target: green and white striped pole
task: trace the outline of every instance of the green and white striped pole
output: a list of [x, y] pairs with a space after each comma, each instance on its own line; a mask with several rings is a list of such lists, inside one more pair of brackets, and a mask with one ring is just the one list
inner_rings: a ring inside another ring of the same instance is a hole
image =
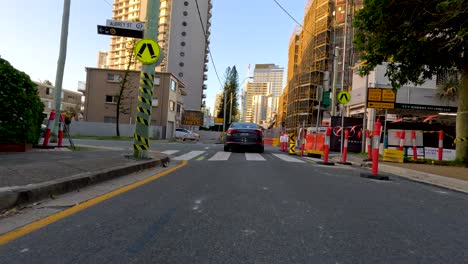
[[[152, 106], [154, 74], [157, 61], [148, 64], [142, 59], [142, 55], [150, 53], [152, 58], [155, 48], [157, 48], [157, 55], [160, 56], [159, 47], [154, 47], [147, 43], [143, 43], [141, 42], [136, 44], [135, 51], [137, 59], [143, 62], [143, 64], [140, 76], [140, 82], [138, 98], [136, 122], [135, 121], [134, 148], [134, 158], [145, 159], [149, 158], [149, 141], [150, 125]], [[158, 34], [158, 25], [160, 0], [148, 0], [147, 5], [147, 10], [144, 37], [142, 41], [149, 40], [156, 42]]]

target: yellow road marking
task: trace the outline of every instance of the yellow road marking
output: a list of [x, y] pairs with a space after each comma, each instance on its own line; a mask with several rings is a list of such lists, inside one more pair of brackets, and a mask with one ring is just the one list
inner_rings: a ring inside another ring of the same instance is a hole
[[80, 204], [42, 219], [4, 234], [0, 236], [0, 246], [4, 245], [13, 240], [46, 226], [55, 222], [61, 219], [74, 214], [85, 209], [104, 201], [118, 195], [122, 194], [166, 175], [186, 165], [188, 161], [182, 161], [181, 164], [160, 173], [154, 175], [150, 177], [110, 192], [89, 200]]
[[204, 160], [205, 156], [201, 156], [195, 159], [198, 161], [200, 161]]

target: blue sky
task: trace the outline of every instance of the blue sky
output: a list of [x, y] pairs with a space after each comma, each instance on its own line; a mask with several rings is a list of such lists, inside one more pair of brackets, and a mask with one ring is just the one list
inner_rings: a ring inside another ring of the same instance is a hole
[[[272, 0], [213, 0], [213, 12], [210, 42], [210, 47], [217, 70], [222, 81], [226, 67], [236, 65], [241, 81], [246, 77], [247, 68], [250, 63], [252, 73], [255, 64], [264, 63], [274, 63], [286, 69], [287, 65], [288, 42], [296, 23], [290, 19]], [[0, 42], [0, 56], [10, 62], [14, 67], [29, 74], [32, 80], [50, 80], [54, 84], [58, 57], [63, 4], [63, 0], [14, 0], [3, 6], [0, 12], [0, 34], [3, 38]], [[70, 18], [66, 64], [64, 76], [63, 88], [76, 91], [78, 81], [85, 81], [86, 75], [84, 67], [96, 67], [98, 50], [109, 50], [110, 37], [97, 34], [96, 29], [97, 24], [105, 25], [105, 19], [110, 19], [112, 15], [112, 8], [109, 4], [113, 0], [96, 0], [72, 0]], [[208, 75], [207, 106], [213, 109], [215, 94], [222, 90], [210, 61]], [[278, 0], [298, 21], [302, 21], [306, 0]]]

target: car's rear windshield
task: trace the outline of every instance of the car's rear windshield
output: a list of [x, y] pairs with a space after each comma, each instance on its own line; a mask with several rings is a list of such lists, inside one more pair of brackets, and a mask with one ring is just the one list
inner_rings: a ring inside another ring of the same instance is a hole
[[259, 128], [257, 124], [251, 123], [233, 123], [231, 126], [231, 128], [248, 128], [257, 129]]

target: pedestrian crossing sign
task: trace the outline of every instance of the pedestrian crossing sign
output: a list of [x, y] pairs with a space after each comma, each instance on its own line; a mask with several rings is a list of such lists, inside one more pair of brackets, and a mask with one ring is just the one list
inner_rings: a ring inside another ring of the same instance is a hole
[[136, 43], [134, 51], [135, 55], [138, 60], [144, 64], [151, 64], [155, 63], [158, 59], [160, 55], [160, 48], [157, 42], [151, 39], [145, 38], [147, 39], [142, 39]]

